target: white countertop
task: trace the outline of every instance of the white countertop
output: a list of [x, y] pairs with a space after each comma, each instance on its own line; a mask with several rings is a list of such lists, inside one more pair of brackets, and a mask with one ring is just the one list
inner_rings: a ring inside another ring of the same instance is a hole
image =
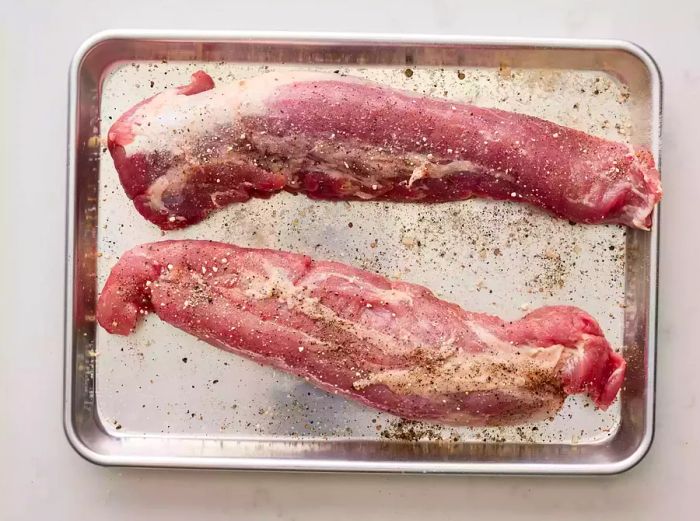
[[[0, 4], [0, 188], [0, 289], [0, 520], [146, 519], [176, 521], [180, 519], [362, 519], [423, 519], [431, 515], [447, 520], [465, 518], [539, 520], [549, 512], [565, 520], [697, 518], [696, 498], [700, 484], [700, 414], [696, 405], [700, 382], [700, 352], [695, 327], [700, 319], [698, 258], [700, 246], [691, 218], [700, 188], [696, 152], [700, 117], [700, 3], [670, 2], [577, 1], [565, 10], [560, 2], [543, 0], [475, 2], [472, 7], [456, 0], [408, 1], [356, 0], [348, 1], [164, 1], [33, 2], [36, 6], [11, 1]], [[656, 437], [649, 455], [634, 469], [620, 476], [580, 478], [329, 475], [100, 468], [84, 461], [70, 448], [63, 434], [61, 419], [63, 350], [62, 344], [67, 84], [69, 59], [82, 40], [98, 30], [117, 27], [176, 29], [237, 29], [435, 33], [510, 36], [593, 37], [630, 39], [646, 48], [658, 61], [664, 80], [662, 173], [665, 191], [662, 215]]]

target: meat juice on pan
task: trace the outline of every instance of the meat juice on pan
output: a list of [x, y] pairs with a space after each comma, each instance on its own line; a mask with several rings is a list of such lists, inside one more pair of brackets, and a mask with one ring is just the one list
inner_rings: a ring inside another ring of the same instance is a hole
[[[215, 239], [241, 245], [289, 250], [343, 262], [429, 287], [440, 297], [470, 309], [515, 319], [536, 306], [548, 304], [574, 304], [593, 314], [614, 346], [621, 344], [623, 322], [625, 230], [617, 226], [575, 226], [528, 207], [508, 203], [473, 200], [433, 205], [389, 203], [352, 204], [315, 201], [283, 193], [269, 200], [255, 200], [229, 207], [190, 229], [167, 233], [167, 238]], [[120, 434], [163, 434], [216, 437], [391, 438], [401, 428], [395, 417], [371, 410], [317, 390], [298, 379], [217, 350], [151, 318], [130, 338], [113, 337], [98, 329], [97, 388], [101, 416]], [[526, 113], [620, 142], [628, 141], [630, 114], [626, 92], [609, 77], [591, 72], [429, 69], [417, 67], [409, 77], [403, 68], [343, 68], [341, 72], [423, 94]], [[102, 136], [117, 117], [138, 101], [168, 87], [188, 83], [191, 73], [204, 68], [219, 84], [290, 67], [246, 66], [223, 64], [141, 62], [116, 68], [105, 81], [102, 102]], [[521, 428], [450, 428], [435, 426], [419, 429], [428, 438], [492, 439], [549, 443], [598, 441], [614, 433], [620, 417], [617, 402], [606, 412], [596, 411], [586, 399], [569, 398], [557, 418]], [[156, 228], [140, 217], [124, 194], [107, 154], [101, 163], [98, 276], [100, 287], [119, 254], [138, 244], [160, 238]]]

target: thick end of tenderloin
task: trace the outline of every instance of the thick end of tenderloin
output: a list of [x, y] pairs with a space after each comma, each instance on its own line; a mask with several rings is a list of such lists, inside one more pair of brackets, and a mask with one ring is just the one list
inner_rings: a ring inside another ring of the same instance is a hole
[[605, 338], [599, 325], [590, 315], [575, 307], [556, 306], [541, 308], [527, 315], [513, 325], [510, 338], [516, 343], [533, 343], [541, 345], [553, 345], [558, 344], [570, 347], [569, 356], [565, 358], [560, 370], [560, 376], [564, 391], [568, 394], [587, 393], [598, 407], [604, 410], [615, 400], [624, 379], [626, 364], [622, 356], [616, 353]]

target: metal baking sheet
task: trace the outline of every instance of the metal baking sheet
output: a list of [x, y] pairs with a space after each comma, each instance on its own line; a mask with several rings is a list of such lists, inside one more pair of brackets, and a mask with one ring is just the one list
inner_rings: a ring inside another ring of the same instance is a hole
[[166, 233], [165, 239], [200, 238], [301, 252], [319, 258], [339, 260], [388, 276], [426, 285], [441, 297], [467, 308], [513, 318], [544, 304], [573, 304], [597, 317], [611, 343], [622, 351], [630, 367], [621, 398], [607, 412], [597, 411], [585, 397], [570, 397], [555, 419], [508, 428], [456, 428], [401, 420], [318, 390], [296, 378], [221, 351], [151, 317], [130, 338], [110, 335], [94, 325], [95, 295], [121, 253], [135, 245], [164, 238], [162, 232], [139, 216], [121, 188], [103, 139], [112, 121], [135, 103], [167, 87], [188, 83], [190, 73], [204, 68], [219, 84], [282, 69], [330, 70], [429, 95], [535, 115], [606, 138], [651, 147], [658, 161], [660, 79], [650, 57], [633, 45], [620, 42], [479, 41], [460, 38], [274, 35], [113, 33], [98, 35], [81, 48], [72, 67], [71, 114], [66, 400], [66, 430], [74, 446], [92, 461], [110, 464], [254, 468], [450, 472], [554, 472], [607, 473], [627, 469], [643, 456], [651, 440], [653, 425], [653, 379], [657, 222], [650, 233], [611, 226], [576, 226], [524, 205], [480, 200], [431, 205], [325, 202], [284, 194], [231, 207], [186, 230]]

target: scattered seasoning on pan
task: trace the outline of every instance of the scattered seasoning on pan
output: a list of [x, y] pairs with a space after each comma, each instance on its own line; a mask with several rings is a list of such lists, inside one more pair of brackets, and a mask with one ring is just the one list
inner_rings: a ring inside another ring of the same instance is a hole
[[438, 426], [432, 426], [426, 423], [422, 422], [399, 419], [389, 423], [388, 427], [380, 432], [381, 437], [386, 439], [415, 442], [420, 441], [435, 441], [442, 440], [442, 427]]
[[[571, 231], [525, 207], [517, 208], [505, 203], [467, 201], [459, 204], [419, 205], [409, 213], [405, 207], [379, 202], [373, 205], [307, 201], [284, 194], [275, 199], [236, 206], [205, 223], [208, 237], [248, 246], [286, 249], [312, 254], [316, 258], [342, 261], [393, 277], [426, 284], [439, 295], [459, 303], [474, 295], [475, 280], [525, 280], [515, 289], [496, 283], [473, 296], [484, 310], [496, 312], [511, 305], [511, 315], [520, 315], [523, 289], [534, 292], [528, 296], [528, 309], [554, 301], [581, 305], [581, 294], [575, 286], [586, 280], [605, 280], [615, 294], [615, 316], [609, 324], [619, 324], [619, 304], [625, 305], [619, 289], [624, 283], [625, 231], [609, 235], [604, 226], [600, 235], [609, 239], [597, 245], [585, 227], [571, 222]], [[302, 438], [366, 437], [405, 441], [474, 440], [497, 443], [514, 440], [528, 443], [568, 441], [562, 431], [549, 422], [520, 428], [457, 429], [403, 420], [371, 411], [346, 404], [344, 399], [317, 391], [303, 393], [306, 401], [296, 409], [291, 397], [281, 399], [279, 405], [267, 408], [260, 421], [247, 422], [246, 415], [255, 413], [260, 402], [230, 406], [229, 384], [204, 394], [201, 387], [189, 394], [192, 401], [219, 396], [229, 417], [212, 419], [219, 426], [245, 433], [281, 434]], [[509, 108], [546, 116], [550, 105], [528, 95], [523, 73], [502, 64], [498, 71], [422, 71], [414, 76], [413, 69], [394, 68], [379, 77], [420, 93], [471, 100], [478, 104], [497, 106], [500, 99]], [[531, 90], [566, 91], [575, 111], [559, 109], [550, 116], [566, 118], [563, 123], [612, 138], [627, 139], [631, 131], [627, 120], [601, 105], [607, 98], [618, 108], [630, 95], [605, 78], [571, 81], [540, 73]], [[99, 237], [107, 258], [98, 260], [98, 275], [114, 263], [133, 233], [153, 233], [149, 225], [133, 220], [133, 209], [120, 202], [126, 211], [111, 212], [124, 195], [112, 170], [105, 170], [105, 184], [99, 188]], [[147, 77], [139, 76], [141, 85], [175, 86], [202, 64], [170, 64], [166, 61], [152, 64]], [[251, 385], [251, 379], [240, 376], [243, 361], [232, 355], [225, 371], [243, 387]], [[123, 382], [108, 374], [110, 352], [98, 358], [102, 385], [116, 387]], [[264, 72], [265, 66], [250, 74], [222, 63], [218, 72], [225, 82]], [[140, 99], [122, 99], [135, 82], [112, 86], [111, 99], [126, 107]], [[266, 370], [259, 382], [284, 389], [299, 382], [291, 377], [271, 378]], [[103, 98], [104, 130], [122, 110], [113, 107]], [[601, 428], [615, 428], [609, 414], [590, 411], [600, 420]], [[591, 407], [577, 402], [562, 411], [563, 417]], [[337, 74], [364, 75], [376, 72], [342, 68], [334, 70]], [[462, 274], [459, 282], [448, 276], [437, 280], [430, 273], [452, 274], [455, 270]], [[153, 405], [165, 417], [174, 404]], [[393, 220], [409, 225], [392, 236]], [[581, 260], [590, 251], [599, 259], [595, 264]], [[589, 431], [578, 435], [582, 440], [598, 434]], [[129, 366], [131, 358], [121, 356], [120, 365]], [[576, 82], [581, 81], [585, 94], [577, 93]], [[333, 403], [339, 409], [331, 412], [324, 407]], [[408, 233], [410, 247], [400, 241]], [[157, 353], [148, 363], [158, 365]], [[510, 291], [521, 296], [511, 302]], [[531, 263], [535, 253], [542, 257]], [[147, 378], [155, 373], [143, 370]], [[109, 160], [100, 160], [109, 169]]]

